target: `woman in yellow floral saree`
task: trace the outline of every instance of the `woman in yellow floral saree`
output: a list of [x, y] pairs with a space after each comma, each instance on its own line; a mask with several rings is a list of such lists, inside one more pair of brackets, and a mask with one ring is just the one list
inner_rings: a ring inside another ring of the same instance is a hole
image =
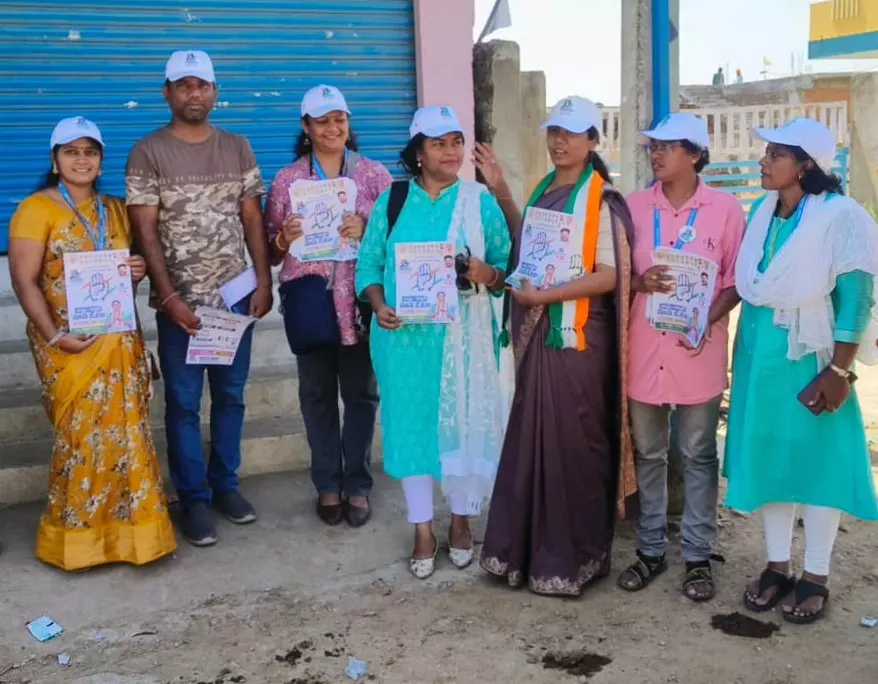
[[[69, 333], [63, 259], [65, 253], [126, 249], [130, 247], [129, 227], [123, 202], [95, 193], [95, 182], [99, 174], [104, 147], [99, 129], [88, 120], [80, 118], [62, 120], [51, 135], [52, 165], [46, 188], [23, 200], [10, 224], [9, 260], [13, 286], [28, 319], [27, 332], [42, 386], [43, 402], [55, 431], [47, 506], [40, 521], [36, 551], [38, 559], [71, 572], [109, 563], [146, 564], [172, 552], [176, 546], [149, 423], [149, 399], [152, 379], [146, 348], [140, 331], [86, 337]], [[119, 266], [120, 284], [130, 284], [126, 270], [135, 284], [145, 277], [145, 265], [141, 257], [132, 257]]]

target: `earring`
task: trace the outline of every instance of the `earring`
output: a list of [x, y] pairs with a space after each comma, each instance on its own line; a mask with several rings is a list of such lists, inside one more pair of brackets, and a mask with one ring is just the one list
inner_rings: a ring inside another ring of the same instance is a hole
[[418, 168], [420, 168], [422, 167], [422, 163], [419, 159], [417, 163]]
[[59, 171], [56, 163], [53, 163], [52, 168], [52, 173], [56, 175], [58, 175]]
[[307, 145], [311, 145], [311, 141], [309, 136], [306, 133], [304, 140], [304, 144]]

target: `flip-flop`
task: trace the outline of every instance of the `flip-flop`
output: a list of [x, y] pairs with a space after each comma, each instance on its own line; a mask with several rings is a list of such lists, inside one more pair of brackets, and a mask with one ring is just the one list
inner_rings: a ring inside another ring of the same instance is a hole
[[[795, 604], [791, 612], [783, 611], [783, 618], [788, 622], [800, 625], [810, 624], [820, 619], [825, 612], [829, 602], [829, 589], [824, 585], [800, 578], [795, 584], [794, 598]], [[816, 612], [803, 615], [796, 615], [794, 611], [807, 600], [813, 597], [822, 597], [824, 600], [820, 609]]]
[[776, 591], [771, 600], [764, 604], [758, 603], [750, 599], [746, 590], [743, 596], [743, 602], [746, 608], [753, 612], [760, 613], [767, 612], [774, 609], [776, 605], [794, 590], [796, 586], [796, 581], [794, 576], [789, 576], [774, 570], [770, 568], [766, 568], [760, 576], [757, 598], [762, 596], [765, 592], [772, 588], [776, 588]]

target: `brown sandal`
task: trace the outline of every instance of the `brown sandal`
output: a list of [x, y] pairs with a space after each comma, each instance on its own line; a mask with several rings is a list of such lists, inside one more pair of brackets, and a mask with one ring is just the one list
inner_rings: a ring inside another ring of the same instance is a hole
[[[667, 570], [668, 566], [665, 554], [661, 558], [650, 557], [637, 552], [637, 560], [621, 573], [617, 581], [618, 586], [625, 591], [634, 592], [644, 589], [657, 577]], [[634, 583], [630, 584], [625, 581], [627, 579], [633, 580]]]
[[[690, 600], [697, 603], [709, 601], [715, 597], [716, 593], [716, 585], [712, 573], [711, 565], [709, 561], [687, 563], [687, 571], [682, 588], [683, 595]], [[706, 593], [700, 595], [697, 591], [693, 594], [692, 590], [701, 587], [706, 588]]]

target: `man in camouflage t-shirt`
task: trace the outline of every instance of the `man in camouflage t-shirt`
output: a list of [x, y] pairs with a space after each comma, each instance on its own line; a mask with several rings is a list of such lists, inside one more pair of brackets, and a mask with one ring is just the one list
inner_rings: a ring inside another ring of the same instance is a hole
[[271, 278], [267, 242], [262, 224], [261, 197], [266, 191], [254, 156], [247, 139], [212, 127], [207, 121], [216, 99], [215, 75], [210, 58], [201, 51], [175, 52], [167, 63], [164, 95], [173, 115], [171, 123], [138, 142], [130, 154], [126, 175], [127, 202], [132, 226], [147, 263], [151, 283], [150, 304], [156, 309], [161, 369], [165, 379], [167, 441], [170, 470], [182, 509], [181, 527], [185, 539], [200, 547], [217, 542], [215, 522], [209, 508], [211, 503], [232, 522], [243, 524], [256, 520], [254, 508], [239, 494], [237, 473], [241, 460], [241, 444], [244, 416], [244, 390], [249, 372], [253, 326], [246, 333], [231, 366], [207, 366], [211, 393], [210, 460], [205, 468], [200, 426], [200, 412], [205, 366], [186, 364], [188, 341], [201, 324], [193, 311], [200, 306], [225, 309], [219, 288], [247, 269], [245, 248], [250, 252], [259, 287], [234, 309], [261, 319], [272, 307]]

